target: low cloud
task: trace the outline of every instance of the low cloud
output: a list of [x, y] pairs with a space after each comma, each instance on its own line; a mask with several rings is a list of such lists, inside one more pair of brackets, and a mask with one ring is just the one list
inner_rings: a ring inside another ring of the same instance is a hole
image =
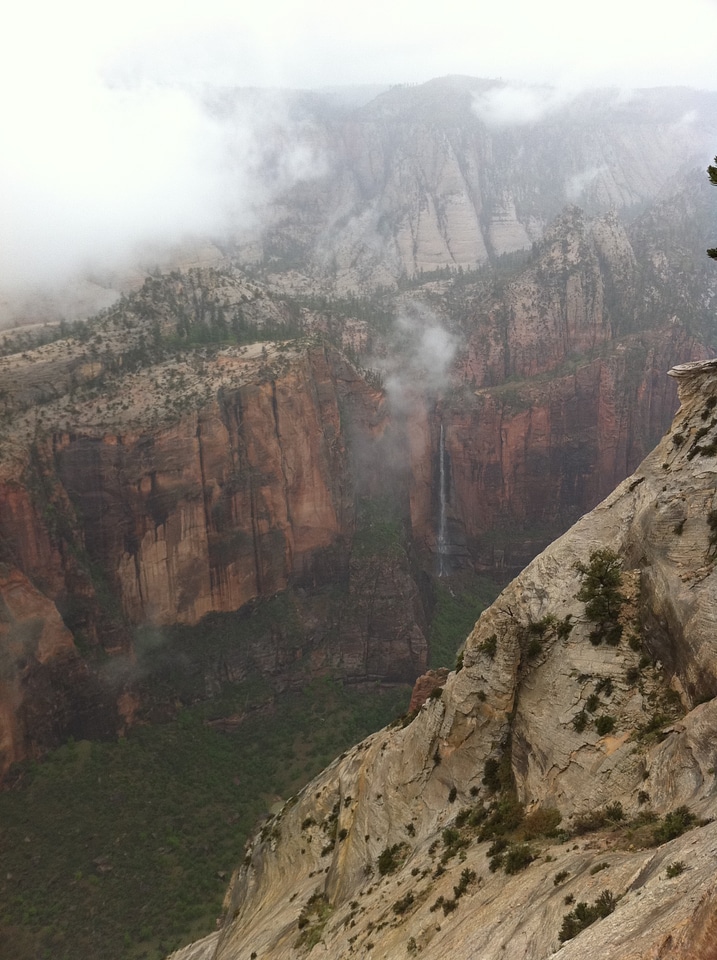
[[435, 394], [448, 385], [450, 369], [458, 347], [458, 338], [446, 330], [434, 313], [422, 304], [410, 304], [397, 319], [395, 333], [388, 357], [382, 360], [380, 365], [384, 374], [384, 387], [394, 410], [406, 410], [417, 393]]
[[107, 276], [142, 263], [151, 266], [167, 249], [196, 238], [222, 241], [254, 226], [275, 197], [298, 180], [309, 178], [325, 169], [324, 161], [299, 121], [293, 118], [279, 93], [226, 91], [208, 96], [206, 88], [144, 82], [133, 84], [95, 74], [52, 91], [41, 87], [28, 90], [4, 116], [4, 148], [0, 157], [0, 205], [3, 211], [0, 235], [0, 299], [59, 288], [81, 276]]
[[600, 165], [591, 167], [574, 175], [567, 180], [565, 184], [565, 194], [567, 199], [574, 203], [580, 200], [584, 192], [598, 177], [607, 172], [608, 168], [604, 165]]
[[537, 123], [551, 113], [558, 111], [575, 98], [577, 93], [550, 87], [507, 85], [495, 87], [483, 93], [474, 95], [472, 106], [474, 113], [488, 126], [516, 125], [521, 126]]

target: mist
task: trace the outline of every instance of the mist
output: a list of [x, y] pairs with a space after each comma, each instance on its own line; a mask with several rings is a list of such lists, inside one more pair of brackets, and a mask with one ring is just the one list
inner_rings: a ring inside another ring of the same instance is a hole
[[[578, 90], [605, 84], [621, 87], [678, 84], [715, 88], [713, 45], [717, 8], [705, 0], [685, 0], [678, 17], [643, 0], [627, 6], [610, 0], [596, 13], [587, 38], [582, 19], [565, 0], [550, 0], [539, 7], [522, 0], [500, 5], [449, 0], [439, 7], [418, 8], [404, 0], [387, 7], [370, 0], [360, 8], [338, 8], [321, 0], [310, 0], [299, 8], [283, 0], [245, 7], [221, 0], [173, 4], [165, 0], [128, 0], [115, 7], [74, 0], [59, 5], [42, 0], [31, 6], [15, 6], [5, 19], [0, 40], [0, 96], [3, 119], [3, 149], [0, 153], [0, 299], [40, 292], [49, 299], [67, 284], [94, 277], [104, 289], [120, 282], [117, 275], [167, 261], [167, 249], [200, 239], [211, 245], [255, 229], [283, 189], [322, 170], [326, 160], [308, 145], [280, 94], [238, 98], [229, 110], [226, 105], [238, 88], [307, 89], [360, 84], [419, 83], [450, 73], [507, 80], [474, 103], [476, 112], [487, 124], [531, 124], [566, 105]], [[222, 89], [228, 98], [220, 111], [207, 95]]]
[[383, 371], [384, 388], [394, 412], [408, 412], [417, 394], [435, 395], [448, 385], [451, 365], [459, 345], [459, 339], [444, 327], [434, 313], [423, 304], [413, 303], [405, 306], [403, 312], [397, 317], [387, 356], [374, 364]]

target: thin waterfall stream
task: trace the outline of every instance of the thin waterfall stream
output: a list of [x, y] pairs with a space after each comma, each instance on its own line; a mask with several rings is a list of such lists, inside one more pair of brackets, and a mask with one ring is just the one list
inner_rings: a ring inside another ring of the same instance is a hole
[[442, 577], [446, 575], [447, 539], [447, 480], [445, 439], [443, 422], [441, 422], [439, 440], [439, 506], [438, 529], [437, 546], [439, 565], [438, 575]]

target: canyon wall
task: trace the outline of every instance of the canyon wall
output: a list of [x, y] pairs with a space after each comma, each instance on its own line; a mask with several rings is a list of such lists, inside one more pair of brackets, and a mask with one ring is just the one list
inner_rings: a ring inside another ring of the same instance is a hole
[[[288, 590], [292, 600], [276, 622], [242, 633], [221, 652], [189, 653], [197, 675], [196, 696], [226, 680], [235, 682], [255, 673], [269, 678], [279, 689], [329, 670], [351, 681], [381, 680], [411, 682], [426, 666], [425, 613], [401, 533], [388, 557], [372, 539], [373, 519], [362, 528], [356, 506], [384, 489], [391, 470], [382, 467], [380, 452], [389, 424], [382, 396], [367, 385], [336, 351], [320, 347], [300, 350], [275, 378], [246, 374], [246, 362], [223, 355], [215, 361], [223, 377], [234, 375], [238, 386], [219, 389], [213, 399], [150, 432], [133, 427], [53, 432], [34, 439], [0, 483], [0, 533], [7, 579], [0, 588], [11, 612], [19, 579], [37, 600], [37, 626], [50, 621], [62, 642], [26, 647], [12, 639], [26, 628], [13, 619], [3, 647], [9, 684], [2, 733], [2, 766], [38, 752], [72, 732], [89, 735], [76, 712], [87, 711], [80, 695], [75, 713], [57, 705], [81, 673], [99, 689], [97, 733], [117, 730], [137, 713], [137, 699], [152, 700], [135, 634], [139, 626], [160, 636], [165, 628], [195, 625], [208, 614], [228, 614]], [[50, 688], [37, 705], [38, 678], [51, 662], [55, 671], [56, 697]], [[43, 711], [55, 721], [30, 722], [31, 714]], [[365, 480], [356, 479], [371, 464]]]

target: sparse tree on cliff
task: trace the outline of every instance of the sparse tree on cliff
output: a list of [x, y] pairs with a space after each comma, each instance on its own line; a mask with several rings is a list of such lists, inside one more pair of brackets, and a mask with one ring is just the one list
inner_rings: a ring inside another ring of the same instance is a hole
[[[717, 186], [717, 156], [714, 161], [715, 165], [708, 165], [707, 172], [711, 184]], [[707, 250], [707, 253], [710, 258], [717, 260], [717, 248], [712, 248]]]

